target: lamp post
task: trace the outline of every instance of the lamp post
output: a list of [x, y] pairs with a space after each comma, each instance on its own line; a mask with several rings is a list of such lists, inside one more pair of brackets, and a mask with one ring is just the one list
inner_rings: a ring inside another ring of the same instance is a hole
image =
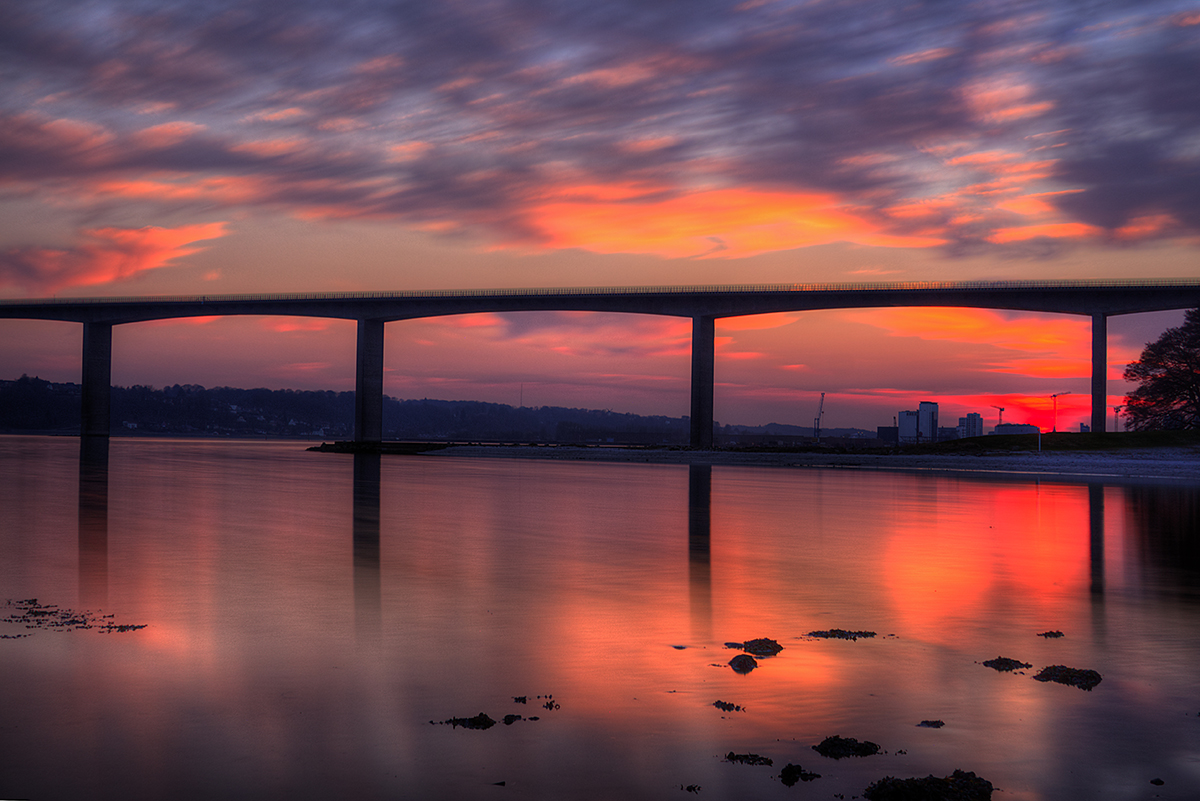
[[1114, 417], [1114, 431], [1119, 433], [1119, 413], [1125, 407], [1122, 405], [1113, 405]]

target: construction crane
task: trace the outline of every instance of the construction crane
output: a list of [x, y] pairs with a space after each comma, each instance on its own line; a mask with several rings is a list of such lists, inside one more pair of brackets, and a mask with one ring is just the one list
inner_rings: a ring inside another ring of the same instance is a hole
[[1057, 432], [1057, 398], [1062, 395], [1073, 394], [1069, 391], [1057, 393], [1050, 396], [1053, 400], [1053, 424], [1052, 431]]
[[820, 434], [820, 429], [821, 419], [823, 415], [823, 406], [824, 398], [826, 393], [822, 391], [817, 414], [814, 421], [814, 435], [817, 442], [819, 442]]
[[992, 405], [993, 408], [997, 408], [999, 411], [998, 421], [997, 426], [1002, 425], [1003, 413], [1005, 411], [1005, 407], [998, 406], [996, 405]]

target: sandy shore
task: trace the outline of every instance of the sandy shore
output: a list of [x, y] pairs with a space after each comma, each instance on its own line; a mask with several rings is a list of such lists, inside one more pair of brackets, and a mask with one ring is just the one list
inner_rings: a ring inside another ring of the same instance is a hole
[[1128, 482], [1162, 482], [1200, 485], [1200, 452], [1192, 448], [1159, 448], [1077, 452], [998, 452], [975, 455], [936, 454], [770, 453], [668, 449], [655, 450], [558, 446], [455, 446], [427, 454], [443, 457], [470, 457], [745, 466], [752, 467], [825, 468], [1022, 477], [1055, 477], [1059, 479]]

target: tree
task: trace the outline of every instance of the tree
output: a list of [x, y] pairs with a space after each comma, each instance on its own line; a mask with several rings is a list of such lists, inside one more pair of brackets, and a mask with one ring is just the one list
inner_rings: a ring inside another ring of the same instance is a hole
[[1124, 372], [1124, 379], [1140, 384], [1125, 398], [1125, 416], [1129, 430], [1193, 429], [1200, 428], [1200, 308], [1186, 311], [1184, 325], [1166, 330], [1156, 341], [1146, 345], [1138, 361], [1128, 364]]

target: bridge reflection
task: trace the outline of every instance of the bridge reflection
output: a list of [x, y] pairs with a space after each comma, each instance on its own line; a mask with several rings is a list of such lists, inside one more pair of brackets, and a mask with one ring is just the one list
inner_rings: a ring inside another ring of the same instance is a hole
[[353, 500], [352, 551], [356, 630], [361, 639], [372, 640], [380, 635], [382, 628], [382, 599], [380, 525], [381, 491], [381, 456], [377, 453], [356, 453], [353, 457]]
[[711, 466], [692, 464], [689, 468], [688, 493], [688, 560], [689, 592], [693, 637], [699, 642], [709, 642], [712, 638], [711, 535]]
[[86, 606], [103, 606], [108, 600], [108, 507], [109, 485], [109, 437], [84, 436], [80, 438], [78, 505], [78, 561], [80, 602]]

